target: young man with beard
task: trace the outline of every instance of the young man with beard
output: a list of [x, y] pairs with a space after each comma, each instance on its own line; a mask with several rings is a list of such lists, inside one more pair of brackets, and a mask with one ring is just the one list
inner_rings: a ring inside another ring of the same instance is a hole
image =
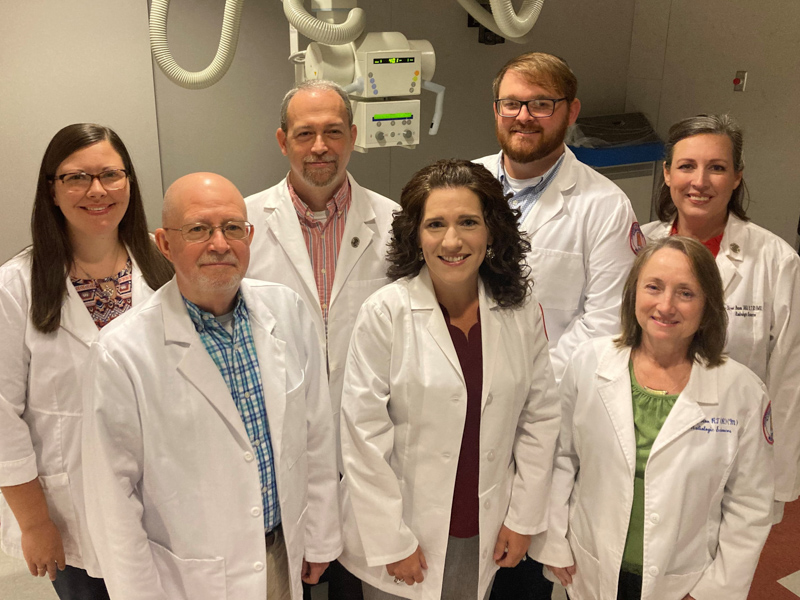
[[[302, 83], [287, 93], [281, 107], [281, 123], [276, 135], [281, 151], [289, 159], [290, 171], [286, 178], [271, 188], [246, 198], [248, 218], [255, 226], [248, 277], [283, 283], [298, 293], [311, 311], [320, 345], [327, 357], [330, 391], [337, 441], [339, 436], [339, 413], [344, 367], [350, 338], [360, 306], [373, 292], [387, 283], [385, 255], [394, 211], [401, 209], [396, 203], [359, 185], [346, 170], [357, 134], [348, 95], [334, 82], [314, 80]], [[327, 574], [330, 600], [360, 600], [362, 584], [334, 560]], [[306, 586], [305, 597], [310, 600], [310, 591]]]
[[[594, 337], [618, 333], [620, 304], [623, 285], [640, 245], [641, 233], [629, 200], [615, 184], [578, 160], [564, 143], [567, 128], [577, 120], [581, 105], [577, 97], [577, 80], [566, 62], [550, 54], [534, 52], [514, 58], [499, 71], [493, 83], [495, 127], [501, 152], [474, 161], [487, 167], [503, 184], [512, 207], [520, 211], [520, 226], [528, 234], [532, 248], [528, 258], [534, 283], [534, 292], [543, 310], [554, 372], [559, 381], [570, 355], [580, 343]], [[518, 599], [550, 599], [552, 584], [543, 577], [541, 564], [528, 559], [513, 569], [502, 569], [497, 573], [491, 600]]]

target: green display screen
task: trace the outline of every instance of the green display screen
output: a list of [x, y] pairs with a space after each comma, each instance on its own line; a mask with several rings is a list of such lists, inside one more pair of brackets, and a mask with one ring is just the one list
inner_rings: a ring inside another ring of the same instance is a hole
[[413, 118], [413, 113], [408, 112], [404, 113], [395, 113], [377, 114], [373, 115], [372, 119], [373, 121], [396, 120], [410, 119]]
[[390, 58], [377, 58], [373, 59], [373, 64], [387, 64], [410, 63], [415, 63], [415, 57], [392, 57]]

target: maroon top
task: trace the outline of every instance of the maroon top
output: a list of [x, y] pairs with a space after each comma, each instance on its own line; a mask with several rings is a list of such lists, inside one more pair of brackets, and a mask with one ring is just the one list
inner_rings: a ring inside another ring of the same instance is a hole
[[446, 309], [440, 305], [459, 360], [467, 391], [467, 405], [466, 418], [459, 456], [453, 496], [449, 535], [460, 538], [469, 538], [479, 534], [479, 503], [478, 499], [479, 481], [481, 399], [483, 381], [480, 313], [478, 321], [470, 330], [468, 338], [459, 327], [450, 324], [450, 318]]

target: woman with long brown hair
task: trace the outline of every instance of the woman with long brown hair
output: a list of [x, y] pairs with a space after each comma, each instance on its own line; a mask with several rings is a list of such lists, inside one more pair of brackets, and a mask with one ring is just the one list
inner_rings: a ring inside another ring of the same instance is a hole
[[81, 429], [82, 399], [89, 348], [101, 328], [144, 299], [173, 275], [170, 264], [163, 258], [149, 236], [139, 184], [127, 149], [114, 131], [101, 125], [82, 123], [64, 127], [50, 141], [41, 163], [31, 223], [33, 245], [0, 267], [0, 328], [5, 333], [0, 350], [0, 440], [0, 517], [3, 550], [25, 560], [32, 575], [49, 576], [61, 600], [107, 598], [85, 524], [81, 468]]

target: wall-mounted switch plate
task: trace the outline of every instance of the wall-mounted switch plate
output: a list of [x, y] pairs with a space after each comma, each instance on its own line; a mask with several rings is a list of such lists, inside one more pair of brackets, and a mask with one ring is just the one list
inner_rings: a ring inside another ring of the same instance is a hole
[[745, 87], [747, 78], [747, 71], [737, 71], [735, 77], [733, 81], [734, 87], [734, 91], [745, 91]]

